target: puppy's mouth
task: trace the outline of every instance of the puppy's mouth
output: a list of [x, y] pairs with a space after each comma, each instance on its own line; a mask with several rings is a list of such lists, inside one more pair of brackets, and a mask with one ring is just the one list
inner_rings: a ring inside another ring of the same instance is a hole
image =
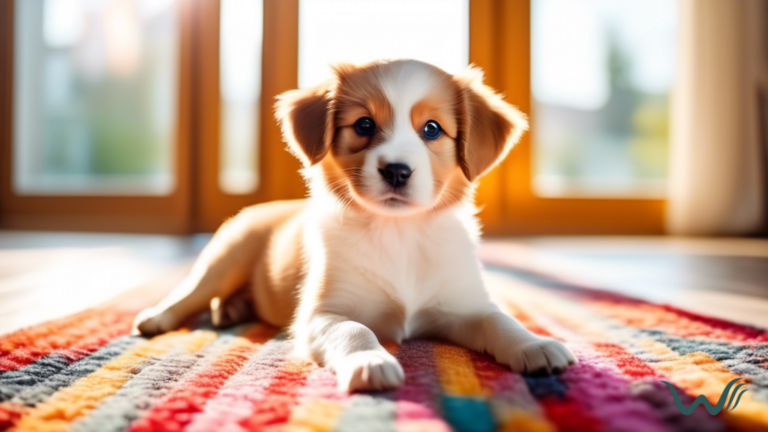
[[393, 192], [386, 195], [381, 201], [384, 206], [397, 208], [411, 206], [412, 202], [405, 196], [398, 193]]
[[392, 190], [376, 194], [360, 195], [354, 188], [350, 188], [351, 194], [359, 204], [371, 212], [386, 215], [406, 215], [419, 211], [420, 207], [417, 201], [407, 195], [404, 191]]
[[411, 205], [408, 201], [398, 197], [390, 197], [392, 198], [387, 198], [382, 201], [383, 204], [388, 207], [403, 207]]

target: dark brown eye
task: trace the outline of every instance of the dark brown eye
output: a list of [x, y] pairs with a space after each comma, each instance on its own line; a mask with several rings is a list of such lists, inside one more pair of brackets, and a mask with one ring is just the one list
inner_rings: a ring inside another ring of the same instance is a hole
[[425, 139], [430, 140], [435, 140], [441, 135], [442, 129], [438, 123], [433, 120], [429, 120], [425, 125], [423, 129], [423, 135]]
[[372, 136], [375, 132], [376, 128], [375, 122], [371, 118], [367, 117], [362, 117], [355, 122], [354, 127], [355, 131], [359, 136], [366, 137]]

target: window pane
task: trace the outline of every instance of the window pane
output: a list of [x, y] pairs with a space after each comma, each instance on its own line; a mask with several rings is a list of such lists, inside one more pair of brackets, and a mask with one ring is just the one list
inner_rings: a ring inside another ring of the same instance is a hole
[[300, 5], [299, 24], [299, 86], [303, 87], [318, 84], [331, 75], [328, 65], [342, 61], [360, 63], [381, 59], [413, 58], [431, 63], [451, 73], [462, 71], [468, 65], [468, 0], [301, 0]]
[[677, 1], [671, 0], [532, 0], [532, 64], [534, 163], [534, 188], [538, 194], [546, 196], [663, 196], [667, 171], [669, 112], [669, 97], [674, 75], [677, 22]]
[[219, 182], [220, 188], [227, 194], [246, 194], [255, 191], [258, 185], [257, 167], [258, 163], [259, 106], [261, 91], [261, 69], [263, 26], [263, 1], [255, 0], [223, 0], [221, 4], [220, 27], [220, 67], [221, 123]]
[[178, 26], [173, 0], [25, 0], [15, 2], [14, 130], [14, 189], [22, 194], [168, 194], [173, 188], [173, 155], [176, 123]]

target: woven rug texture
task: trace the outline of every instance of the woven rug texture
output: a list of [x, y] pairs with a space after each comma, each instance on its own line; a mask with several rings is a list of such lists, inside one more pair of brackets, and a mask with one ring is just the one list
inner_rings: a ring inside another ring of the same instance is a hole
[[[488, 357], [441, 341], [417, 340], [387, 347], [403, 365], [407, 378], [402, 388], [387, 392], [346, 394], [337, 392], [333, 372], [291, 357], [291, 343], [278, 330], [257, 322], [218, 332], [202, 324], [149, 339], [128, 334], [135, 311], [99, 308], [0, 337], [0, 430], [45, 431], [268, 431], [594, 431], [658, 432], [667, 431], [768, 431], [768, 331], [699, 315], [670, 306], [654, 304], [510, 268], [490, 268], [487, 273], [492, 293], [498, 304], [537, 333], [564, 340], [581, 362], [558, 376], [520, 376]], [[715, 406], [728, 382], [741, 377], [738, 404], [713, 416], [701, 405], [690, 415], [683, 415], [674, 403], [672, 391], [662, 381], [670, 382], [686, 407], [702, 394]]]

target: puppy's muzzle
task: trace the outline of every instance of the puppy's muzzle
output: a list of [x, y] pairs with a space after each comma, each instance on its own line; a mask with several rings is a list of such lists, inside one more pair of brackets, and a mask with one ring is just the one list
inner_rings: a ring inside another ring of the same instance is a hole
[[389, 163], [384, 167], [379, 169], [379, 172], [386, 182], [396, 188], [404, 187], [407, 183], [413, 171], [409, 166], [402, 163]]

